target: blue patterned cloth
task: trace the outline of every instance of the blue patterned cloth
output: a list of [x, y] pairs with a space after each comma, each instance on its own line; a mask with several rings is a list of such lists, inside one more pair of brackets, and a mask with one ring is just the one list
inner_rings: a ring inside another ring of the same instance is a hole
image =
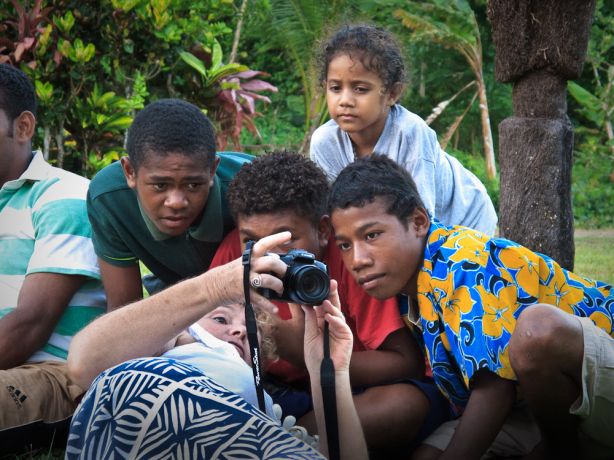
[[478, 370], [486, 368], [503, 378], [515, 380], [515, 376], [509, 362], [508, 345], [519, 315], [526, 307], [539, 303], [553, 305], [572, 315], [589, 318], [610, 335], [614, 335], [614, 289], [608, 284], [582, 277], [564, 269], [549, 257], [531, 251], [511, 241], [500, 238], [490, 238], [477, 231], [462, 227], [447, 227], [435, 221], [431, 225], [425, 249], [423, 266], [419, 274], [417, 284], [421, 328], [434, 379], [442, 392], [459, 408], [465, 407], [469, 397], [471, 379]]
[[216, 383], [192, 366], [168, 358], [142, 358], [123, 363], [100, 374], [85, 395], [72, 420], [66, 454], [66, 459], [110, 459], [114, 458], [171, 459], [323, 459], [321, 455], [309, 446], [287, 432], [280, 425], [235, 394]]

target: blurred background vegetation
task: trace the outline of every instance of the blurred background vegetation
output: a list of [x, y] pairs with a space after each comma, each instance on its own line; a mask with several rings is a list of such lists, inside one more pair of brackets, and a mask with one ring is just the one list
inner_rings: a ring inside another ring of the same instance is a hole
[[[0, 2], [0, 60], [20, 67], [33, 78], [40, 103], [38, 130], [35, 143], [52, 163], [89, 177], [124, 154], [125, 131], [136, 111], [149, 102], [164, 97], [180, 97], [199, 105], [218, 126], [218, 148], [240, 150], [258, 154], [278, 147], [307, 152], [310, 135], [327, 117], [314, 54], [319, 40], [342, 22], [370, 21], [394, 31], [405, 52], [410, 75], [401, 103], [427, 120], [437, 132], [442, 146], [482, 179], [495, 203], [499, 202], [496, 163], [499, 122], [512, 114], [510, 85], [496, 83], [493, 74], [494, 49], [486, 14], [486, 0], [424, 1], [388, 0], [13, 0]], [[614, 4], [598, 0], [588, 55], [582, 78], [569, 84], [569, 115], [576, 129], [573, 177], [574, 212], [578, 228], [614, 227], [614, 136], [611, 123], [614, 100]]]

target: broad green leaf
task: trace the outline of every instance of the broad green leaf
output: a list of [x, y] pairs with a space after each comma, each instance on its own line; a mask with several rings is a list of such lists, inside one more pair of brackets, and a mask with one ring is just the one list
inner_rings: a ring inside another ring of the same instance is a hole
[[180, 54], [181, 59], [193, 68], [198, 72], [199, 72], [204, 79], [208, 79], [208, 74], [207, 70], [201, 60], [192, 54], [186, 51], [182, 51], [178, 54]]
[[127, 128], [131, 125], [133, 118], [130, 116], [124, 115], [119, 116], [111, 117], [105, 124], [105, 129], [118, 129], [122, 130]]
[[236, 73], [245, 71], [249, 69], [247, 66], [235, 63], [231, 63], [233, 64], [228, 64], [218, 69], [210, 74], [209, 84], [212, 84], [216, 82], [220, 79]]
[[107, 92], [105, 93], [99, 97], [97, 99], [94, 104], [98, 107], [102, 107], [106, 105], [110, 102], [115, 98], [115, 92]]
[[213, 46], [212, 58], [212, 62], [211, 69], [212, 73], [216, 71], [222, 64], [222, 50], [220, 45], [218, 41], [216, 39], [215, 42]]
[[46, 104], [50, 103], [53, 96], [53, 85], [49, 82], [44, 83], [36, 79], [35, 86], [36, 94], [41, 103]]

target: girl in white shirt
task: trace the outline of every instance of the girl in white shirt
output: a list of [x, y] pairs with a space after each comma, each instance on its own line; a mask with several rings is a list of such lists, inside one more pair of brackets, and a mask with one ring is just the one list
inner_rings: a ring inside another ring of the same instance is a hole
[[320, 53], [321, 79], [325, 88], [327, 104], [331, 120], [318, 128], [311, 137], [310, 156], [326, 173], [330, 181], [334, 180], [341, 170], [355, 159], [374, 154], [386, 155], [403, 166], [411, 173], [426, 207], [430, 214], [446, 225], [463, 225], [493, 236], [497, 222], [496, 212], [483, 184], [455, 158], [441, 149], [434, 131], [419, 117], [397, 103], [404, 87], [405, 69], [402, 54], [392, 35], [382, 28], [369, 25], [346, 25], [333, 34], [324, 44]]

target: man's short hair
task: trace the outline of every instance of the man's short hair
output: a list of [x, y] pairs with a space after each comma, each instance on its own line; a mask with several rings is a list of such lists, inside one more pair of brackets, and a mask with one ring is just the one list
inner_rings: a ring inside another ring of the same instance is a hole
[[23, 111], [29, 111], [36, 116], [37, 106], [35, 91], [34, 87], [29, 77], [19, 69], [8, 64], [0, 64], [0, 110], [4, 111], [11, 122], [17, 118]]
[[209, 167], [214, 164], [216, 148], [214, 127], [210, 121], [198, 107], [188, 102], [177, 99], [162, 99], [148, 105], [137, 114], [128, 131], [127, 140], [127, 150], [132, 165], [135, 170], [152, 154], [164, 156], [177, 153], [189, 156], [204, 156], [206, 164], [203, 166]]
[[362, 207], [373, 202], [378, 198], [382, 198], [387, 205], [386, 212], [398, 218], [406, 226], [409, 217], [417, 207], [425, 208], [411, 175], [402, 167], [384, 155], [371, 155], [357, 160], [344, 168], [334, 182], [331, 187], [328, 199], [328, 212], [332, 213], [335, 209], [346, 209], [350, 207]]
[[288, 151], [277, 151], [257, 157], [252, 163], [246, 163], [236, 175], [229, 186], [227, 193], [228, 202], [235, 220], [240, 216], [250, 216], [256, 214], [266, 214], [284, 211], [290, 211], [308, 219], [316, 226], [325, 213], [328, 184], [325, 174], [318, 166], [309, 159], [297, 153]]

